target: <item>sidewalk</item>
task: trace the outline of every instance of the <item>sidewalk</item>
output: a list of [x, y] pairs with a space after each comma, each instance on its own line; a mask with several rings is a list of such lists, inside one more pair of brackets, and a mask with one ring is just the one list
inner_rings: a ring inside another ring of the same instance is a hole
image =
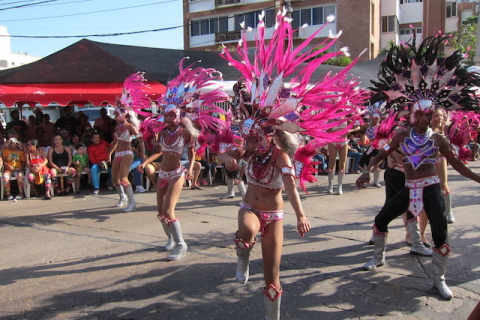
[[[117, 200], [117, 194], [102, 189], [98, 196], [86, 195], [54, 197], [50, 202], [35, 198], [0, 202], [0, 319], [264, 319], [261, 291], [263, 284], [260, 243], [253, 250], [249, 281], [245, 286], [235, 282], [234, 273], [236, 258], [232, 239], [237, 225], [236, 218], [240, 199], [218, 200], [226, 191], [226, 186], [214, 185], [198, 190], [183, 190], [176, 213], [180, 218], [185, 239], [190, 247], [187, 256], [180, 261], [168, 262], [163, 248], [166, 238], [157, 219], [154, 193], [136, 194], [137, 212], [126, 213], [113, 207]], [[456, 223], [449, 226], [452, 254], [447, 273], [447, 281], [456, 298], [444, 302], [432, 287], [430, 259], [411, 255], [404, 242], [405, 232], [400, 218], [390, 224], [386, 265], [373, 272], [362, 271], [361, 266], [371, 258], [373, 247], [366, 244], [370, 237], [373, 218], [385, 200], [384, 188], [355, 189], [354, 182], [358, 175], [346, 175], [343, 196], [326, 194], [326, 176], [318, 176], [319, 181], [309, 187], [309, 194], [302, 202], [313, 229], [302, 239], [295, 230], [296, 218], [288, 203], [285, 208], [285, 239], [281, 270], [281, 279], [284, 291], [281, 319], [466, 319], [480, 298], [479, 261], [480, 210], [479, 185], [462, 177], [450, 169], [449, 178]], [[475, 171], [480, 173], [480, 161], [468, 164]]]

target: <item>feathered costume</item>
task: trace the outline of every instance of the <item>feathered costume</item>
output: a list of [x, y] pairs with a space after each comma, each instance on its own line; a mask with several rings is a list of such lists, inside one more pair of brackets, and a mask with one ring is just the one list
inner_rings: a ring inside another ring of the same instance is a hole
[[[408, 107], [410, 114], [410, 122], [415, 125], [405, 134], [403, 141], [398, 143], [403, 156], [403, 163], [410, 165], [412, 169], [420, 171], [416, 176], [407, 172], [404, 188], [397, 192], [395, 196], [389, 199], [375, 219], [374, 232], [374, 256], [363, 268], [370, 271], [384, 264], [388, 224], [407, 209], [407, 228], [412, 241], [412, 253], [432, 256], [434, 286], [443, 298], [450, 300], [454, 296], [444, 280], [450, 250], [447, 239], [447, 222], [439, 176], [430, 174], [429, 167], [422, 171], [422, 165], [435, 166], [439, 148], [431, 128], [426, 128], [425, 132], [419, 133], [415, 131], [416, 112], [433, 114], [436, 109], [441, 107], [450, 110], [479, 108], [472, 85], [480, 78], [477, 73], [469, 73], [462, 63], [464, 56], [458, 50], [449, 56], [440, 57], [440, 49], [451, 37], [439, 34], [437, 36], [425, 38], [418, 48], [414, 44], [404, 44], [392, 47], [381, 65], [378, 81], [372, 81], [375, 86], [374, 91], [387, 95], [390, 101]], [[419, 230], [417, 217], [424, 209], [430, 222], [434, 244], [433, 253], [423, 246]]]
[[147, 143], [151, 147], [156, 134], [166, 127], [164, 119], [164, 115], [170, 112], [175, 112], [178, 121], [185, 117], [190, 119], [199, 127], [200, 134], [208, 134], [209, 131], [221, 131], [225, 126], [225, 122], [219, 118], [219, 113], [225, 113], [227, 112], [214, 104], [227, 101], [230, 97], [220, 88], [208, 91], [204, 89], [212, 84], [216, 80], [222, 80], [222, 76], [219, 72], [212, 68], [193, 67], [195, 63], [185, 68], [183, 66], [184, 60], [189, 57], [182, 59], [179, 64], [179, 75], [177, 76], [168, 83], [166, 91], [158, 100], [159, 110], [159, 114], [153, 115], [142, 123], [141, 130]]
[[[337, 37], [327, 38], [319, 47], [308, 49], [307, 47], [324, 26], [320, 28], [295, 49], [293, 45], [294, 33], [291, 24], [291, 19], [286, 17], [286, 11], [278, 11], [276, 26], [270, 41], [266, 40], [263, 15], [258, 16], [260, 21], [256, 30], [254, 59], [250, 61], [246, 32], [253, 30], [242, 25], [242, 36], [237, 48], [240, 59], [236, 60], [227, 49], [220, 55], [243, 74], [238, 86], [238, 105], [233, 109], [241, 121], [240, 131], [243, 138], [254, 136], [260, 140], [260, 149], [267, 148], [269, 139], [276, 130], [280, 130], [313, 136], [313, 146], [340, 140], [352, 125], [360, 107], [366, 99], [366, 92], [357, 88], [358, 82], [347, 79], [347, 74], [356, 62], [358, 58], [337, 74], [327, 74], [322, 80], [317, 82], [312, 77], [315, 70], [324, 62], [338, 55], [347, 53], [345, 49], [337, 52], [326, 52], [336, 43]], [[295, 162], [300, 179], [300, 185], [304, 188], [305, 181], [314, 181], [312, 175], [307, 173], [309, 169], [301, 173], [303, 165], [316, 148], [309, 146], [310, 152], [300, 151], [301, 159]], [[329, 130], [347, 122], [353, 122], [339, 131], [333, 132]], [[287, 85], [287, 78], [291, 79]], [[328, 17], [331, 22], [333, 17]]]

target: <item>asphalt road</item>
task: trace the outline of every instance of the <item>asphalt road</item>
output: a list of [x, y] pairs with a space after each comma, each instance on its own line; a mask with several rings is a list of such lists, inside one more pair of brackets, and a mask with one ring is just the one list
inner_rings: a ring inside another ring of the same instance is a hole
[[[215, 184], [200, 190], [183, 190], [176, 212], [181, 220], [184, 235], [189, 247], [188, 255], [180, 261], [168, 262], [163, 248], [166, 238], [156, 216], [155, 193], [136, 194], [138, 205], [136, 212], [126, 213], [113, 207], [118, 198], [113, 192], [102, 189], [98, 196], [84, 194], [54, 198], [50, 201], [33, 198], [16, 202], [4, 201], [0, 203], [0, 319], [264, 319], [261, 291], [263, 284], [260, 244], [253, 249], [250, 280], [245, 286], [235, 282], [234, 271], [236, 258], [232, 239], [236, 228], [236, 216], [240, 199], [218, 200], [226, 191], [226, 185]], [[384, 188], [369, 187], [358, 191], [354, 185], [356, 175], [346, 175], [343, 195], [327, 195], [325, 176], [319, 176], [319, 181], [309, 187], [310, 194], [301, 201], [314, 228], [302, 239], [295, 230], [295, 214], [287, 203], [285, 210], [285, 239], [281, 270], [281, 279], [284, 290], [281, 319], [466, 319], [480, 297], [479, 264], [480, 206], [479, 185], [462, 177], [450, 169], [450, 185], [456, 222], [448, 228], [452, 253], [446, 279], [456, 298], [445, 302], [432, 287], [430, 258], [411, 255], [404, 241], [405, 234], [400, 217], [390, 225], [386, 265], [373, 272], [362, 271], [361, 267], [372, 255], [372, 246], [367, 246], [374, 217], [384, 201]], [[480, 172], [480, 161], [469, 164], [474, 171]]]

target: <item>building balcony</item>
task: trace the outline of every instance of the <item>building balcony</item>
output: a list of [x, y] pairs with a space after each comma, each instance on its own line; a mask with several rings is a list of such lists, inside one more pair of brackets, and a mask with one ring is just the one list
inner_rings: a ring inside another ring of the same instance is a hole
[[241, 31], [231, 31], [227, 32], [215, 33], [215, 42], [218, 43], [232, 41], [240, 40], [241, 38]]
[[242, 3], [242, 0], [215, 0], [215, 7], [220, 7], [233, 5], [237, 5]]

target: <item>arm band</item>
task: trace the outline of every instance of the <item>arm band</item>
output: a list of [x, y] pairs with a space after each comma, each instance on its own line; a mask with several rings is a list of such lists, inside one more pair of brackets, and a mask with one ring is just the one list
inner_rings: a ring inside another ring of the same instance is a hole
[[282, 175], [289, 175], [295, 177], [295, 171], [293, 167], [282, 167], [281, 170]]

